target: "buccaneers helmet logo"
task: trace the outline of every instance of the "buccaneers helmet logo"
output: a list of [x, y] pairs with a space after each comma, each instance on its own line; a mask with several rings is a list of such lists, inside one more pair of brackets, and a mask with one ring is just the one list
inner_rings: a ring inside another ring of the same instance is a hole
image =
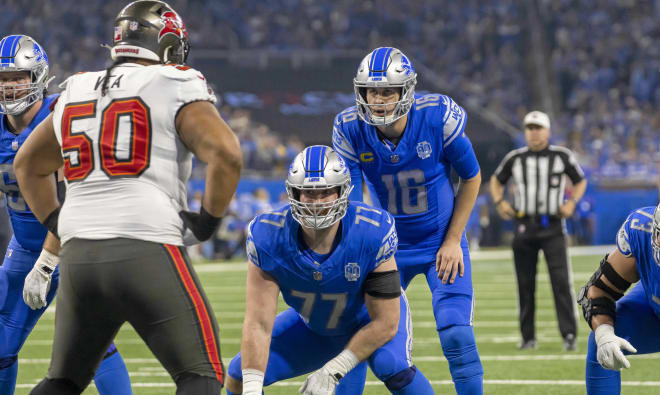
[[180, 38], [187, 37], [187, 32], [184, 24], [182, 20], [175, 12], [171, 11], [167, 11], [161, 15], [161, 19], [163, 23], [163, 26], [159, 32], [158, 41], [160, 42], [163, 37], [168, 34], [174, 34]]

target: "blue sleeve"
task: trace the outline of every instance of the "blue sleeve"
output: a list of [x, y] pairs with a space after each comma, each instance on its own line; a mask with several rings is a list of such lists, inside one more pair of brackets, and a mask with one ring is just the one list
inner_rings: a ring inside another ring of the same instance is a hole
[[249, 223], [247, 231], [246, 246], [246, 254], [249, 262], [254, 263], [257, 267], [261, 267], [261, 263], [259, 259], [259, 255], [257, 249], [252, 233], [255, 223], [256, 218]]
[[470, 179], [476, 176], [480, 170], [480, 167], [471, 143], [463, 131], [463, 136], [453, 141], [450, 145], [445, 148], [445, 155], [460, 178], [465, 180]]
[[467, 112], [449, 97], [445, 96], [443, 102], [445, 111], [442, 117], [442, 146], [446, 157], [458, 175], [463, 179], [471, 179], [480, 171], [478, 162], [470, 141], [465, 133], [465, 129], [467, 121]]
[[333, 127], [333, 135], [332, 140], [334, 149], [344, 160], [349, 169], [351, 177], [351, 182], [354, 187], [349, 197], [349, 200], [359, 201], [363, 201], [362, 186], [362, 175], [360, 162], [355, 148], [349, 138], [350, 135], [344, 131], [343, 124], [341, 120], [342, 114], [338, 114], [335, 120]]
[[383, 236], [380, 242], [380, 246], [376, 258], [376, 262], [374, 268], [385, 262], [389, 259], [396, 253], [398, 246], [398, 236], [396, 231], [394, 218], [387, 211], [383, 211], [384, 215], [383, 216], [388, 226], [387, 228], [388, 230], [384, 237]]
[[616, 240], [617, 248], [624, 256], [628, 257], [632, 257], [632, 250], [630, 244], [629, 231], [630, 231], [629, 227], [631, 214], [622, 225], [617, 233]]

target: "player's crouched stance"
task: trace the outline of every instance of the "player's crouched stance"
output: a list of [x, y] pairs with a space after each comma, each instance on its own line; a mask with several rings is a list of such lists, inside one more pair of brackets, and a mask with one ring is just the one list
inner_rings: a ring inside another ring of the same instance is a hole
[[[660, 256], [660, 205], [656, 207], [646, 207], [638, 209], [630, 215], [617, 233], [617, 248], [602, 260], [599, 268], [580, 292], [578, 301], [582, 306], [585, 319], [594, 331], [589, 338], [586, 365], [586, 386], [588, 395], [621, 394], [621, 368], [630, 368], [630, 364], [624, 354], [637, 352], [641, 354], [660, 352]], [[641, 281], [628, 294], [623, 295], [633, 282]]]
[[[295, 159], [290, 167], [286, 183], [290, 204], [280, 211], [259, 215], [250, 223], [247, 244], [249, 260], [246, 294], [246, 312], [240, 353], [230, 362], [226, 387], [229, 394], [261, 394], [263, 386], [311, 372], [300, 389], [303, 394], [332, 394], [342, 378], [361, 361], [367, 360], [376, 376], [395, 394], [432, 394], [433, 390], [425, 377], [411, 362], [411, 322], [405, 294], [402, 294], [394, 256], [398, 241], [393, 219], [388, 213], [360, 203], [348, 202], [351, 182], [349, 172], [344, 162], [331, 148], [324, 146], [311, 146], [302, 151]], [[276, 316], [278, 292], [291, 308]]]

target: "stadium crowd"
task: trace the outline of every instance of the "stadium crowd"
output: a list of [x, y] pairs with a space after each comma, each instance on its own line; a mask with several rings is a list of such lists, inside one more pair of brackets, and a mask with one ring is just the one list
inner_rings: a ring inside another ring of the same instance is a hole
[[[266, 2], [256, 0], [238, 1], [176, 0], [176, 9], [190, 21], [189, 36], [194, 49], [234, 49], [288, 51], [312, 49], [317, 50], [368, 49], [386, 44], [400, 47], [417, 63], [427, 66], [449, 94], [466, 107], [478, 107], [492, 111], [516, 127], [533, 102], [530, 70], [527, 64], [530, 46], [528, 8], [515, 0], [444, 2], [348, 1], [277, 0]], [[553, 119], [553, 142], [567, 146], [578, 154], [578, 159], [591, 180], [648, 180], [657, 176], [657, 163], [660, 159], [660, 115], [652, 110], [660, 100], [660, 43], [656, 21], [660, 13], [660, 3], [649, 0], [558, 0], [537, 0], [536, 5], [545, 31], [546, 45], [543, 49], [552, 72], [552, 82], [559, 87], [559, 111]], [[39, 7], [25, 7], [21, 0], [6, 0], [3, 5], [0, 30], [7, 32], [29, 32], [48, 50], [56, 84], [76, 71], [105, 68], [108, 61], [101, 44], [110, 43], [107, 26], [124, 2], [98, 0], [45, 2]], [[239, 137], [244, 155], [245, 174], [266, 174], [280, 178], [295, 155], [305, 144], [298, 136], [284, 136], [252, 118], [248, 110], [223, 104], [219, 110]], [[196, 168], [193, 177], [203, 174], [203, 168]], [[426, 72], [419, 80], [432, 77]]]
[[560, 91], [562, 110], [554, 130], [559, 132], [557, 138], [567, 142], [570, 148], [580, 154], [580, 163], [602, 179], [648, 180], [657, 176], [657, 166], [648, 166], [660, 161], [660, 115], [654, 110], [660, 102], [660, 30], [656, 24], [660, 13], [660, 3], [652, 1], [585, 0], [571, 1], [541, 0], [539, 4], [548, 39], [552, 65]]

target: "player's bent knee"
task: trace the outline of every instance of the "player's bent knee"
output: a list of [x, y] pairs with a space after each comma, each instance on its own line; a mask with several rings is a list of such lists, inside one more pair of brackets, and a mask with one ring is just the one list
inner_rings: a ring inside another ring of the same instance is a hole
[[83, 389], [79, 388], [75, 383], [68, 379], [60, 378], [53, 379], [49, 378], [44, 378], [30, 393], [30, 395], [77, 395], [82, 393]]
[[242, 392], [242, 381], [235, 378], [229, 375], [227, 375], [226, 380], [226, 388], [228, 392], [236, 394], [241, 394]]
[[16, 363], [17, 359], [17, 358], [16, 354], [12, 356], [0, 357], [0, 370], [5, 369], [10, 367]]
[[214, 395], [219, 394], [222, 388], [222, 384], [215, 377], [203, 376], [193, 373], [183, 373], [175, 379], [175, 381], [177, 388], [176, 395]]
[[417, 369], [415, 366], [411, 366], [397, 373], [393, 376], [384, 382], [386, 386], [391, 392], [397, 391], [403, 388], [409, 384], [414, 379]]
[[443, 352], [449, 363], [450, 372], [454, 381], [469, 380], [474, 377], [483, 376], [483, 369], [476, 346], [473, 329], [469, 326], [454, 326], [440, 331], [440, 336]]

